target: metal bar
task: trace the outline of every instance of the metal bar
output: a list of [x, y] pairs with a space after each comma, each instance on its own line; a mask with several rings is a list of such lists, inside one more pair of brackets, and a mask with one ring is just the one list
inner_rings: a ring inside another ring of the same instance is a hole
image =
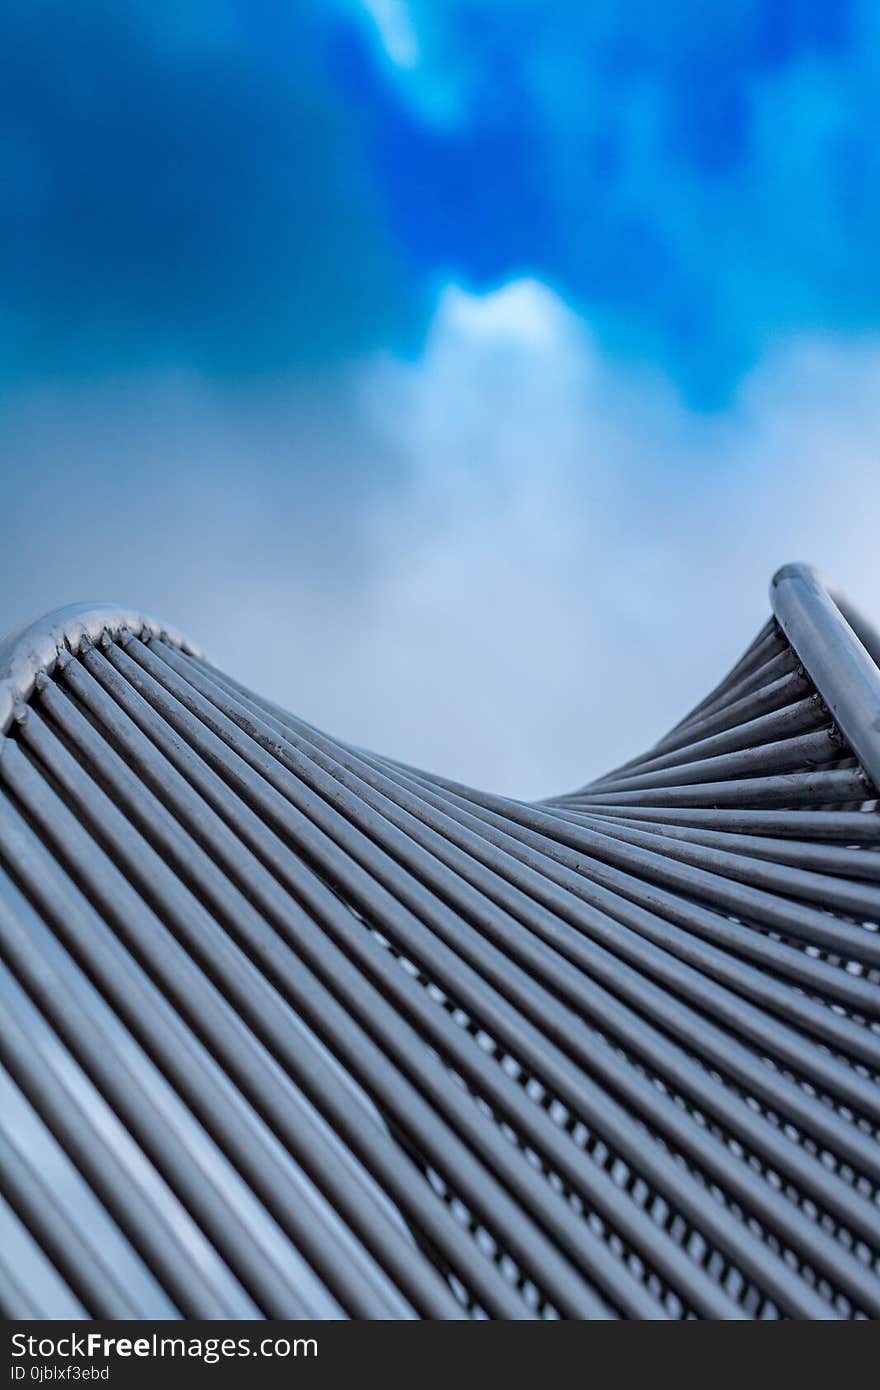
[[[157, 976], [183, 1016], [196, 1022], [199, 1032], [228, 1071], [295, 1154], [300, 1148], [299, 1136], [304, 1123], [303, 1110], [285, 1072], [247, 1026], [270, 1024], [276, 1011], [271, 1005], [268, 1020], [261, 1011], [271, 997], [261, 988], [254, 1008], [240, 986], [239, 969], [253, 982], [253, 975], [231, 943], [217, 939], [218, 954], [212, 962], [215, 972], [224, 956], [234, 961], [225, 978], [246, 1008], [247, 1023], [226, 1001], [174, 937], [103, 854], [96, 855], [81, 827], [70, 818], [44, 783], [7, 749], [0, 765], [12, 787], [72, 861], [91, 894], [99, 898], [104, 916]], [[474, 1260], [476, 1253], [442, 1205], [436, 1207], [430, 1188], [383, 1132], [373, 1124], [356, 1128], [360, 1149], [377, 1172], [392, 1174], [392, 1187], [402, 1202], [419, 1214], [433, 1236], [459, 1262], [464, 1254], [474, 1262], [464, 1276], [475, 1282], [489, 1303], [511, 1317], [521, 1312], [515, 1292], [483, 1257]], [[301, 1034], [291, 1027], [289, 1017], [273, 1032], [273, 1042], [300, 1083], [320, 1093], [342, 1133], [351, 1132], [351, 1097], [322, 1060], [301, 1047]], [[317, 1222], [300, 1234], [317, 1266], [333, 1271], [335, 1280], [347, 1280], [347, 1268], [333, 1257], [333, 1245], [322, 1256], [319, 1243], [328, 1241], [329, 1232]], [[368, 1057], [369, 1040], [361, 1037], [357, 1044]], [[95, 787], [94, 800], [103, 800]]]
[[[647, 1029], [624, 1007], [617, 1003], [616, 1008], [606, 1009], [601, 1020], [602, 1026], [618, 1032], [632, 1044], [641, 1034], [644, 1039], [644, 1056], [656, 1064], [668, 1049], [668, 1044], [651, 1029]], [[705, 1055], [705, 1033], [701, 1031], [700, 1020], [695, 1018], [681, 1017], [680, 1005], [678, 1011], [681, 1022], [681, 1031], [685, 1037], [691, 1037]], [[714, 1109], [723, 1095], [716, 1085], [700, 1086], [700, 1077], [691, 1073], [691, 1083], [696, 1085], [701, 1104], [707, 1105], [710, 1110]], [[313, 756], [318, 756], [323, 750], [331, 754], [336, 746], [328, 739], [309, 730], [311, 737], [306, 736]], [[672, 1075], [681, 1083], [682, 1074], [688, 1075], [688, 1063], [679, 1053], [671, 1064], [673, 1068]], [[593, 990], [592, 995], [581, 992], [577, 1002], [589, 1008], [591, 998], [594, 1012], [597, 1006], [601, 1011], [601, 996]], [[721, 1039], [716, 1060], [720, 1060], [722, 1066], [730, 1059], [731, 1039]], [[521, 906], [517, 908], [508, 895], [505, 904], [515, 915], [527, 920]], [[776, 1163], [781, 1163], [784, 1170], [789, 1155], [774, 1148], [773, 1156]], [[280, 732], [297, 722], [288, 720], [286, 725], [267, 715], [272, 726]], [[349, 758], [345, 765], [350, 767], [356, 766], [359, 771], [364, 771], [363, 759]], [[849, 1205], [853, 1196], [847, 1188], [842, 1195], [848, 1207], [848, 1215], [851, 1220], [854, 1209]], [[861, 1279], [861, 1270], [852, 1270], [850, 1288], [855, 1288]], [[588, 969], [596, 964], [596, 953], [594, 949], [584, 957]], [[820, 1185], [824, 1185], [828, 1173], [816, 1167], [814, 1179], [820, 1179]], [[809, 1166], [800, 1168], [799, 1175], [810, 1186]], [[626, 1084], [617, 1077], [608, 1076], [608, 1083], [616, 1088]], [[455, 859], [456, 866], [463, 875], [467, 875], [467, 866], [459, 859]], [[655, 999], [660, 1001], [661, 1013], [663, 1009], [663, 994], [655, 990]], [[331, 767], [333, 761], [329, 757], [319, 758], [320, 763]], [[640, 977], [636, 976], [642, 996], [644, 1000], [644, 985]], [[769, 1131], [764, 1138], [776, 1137], [776, 1131]], [[245, 699], [244, 704], [249, 708], [254, 708], [253, 703]], [[774, 1103], [778, 1104], [780, 1098], [777, 1094], [774, 1098]], [[470, 848], [474, 848], [473, 841], [466, 841]], [[620, 985], [620, 975], [618, 967], [617, 984]], [[743, 1118], [751, 1115], [747, 1110]], [[736, 1123], [731, 1128], [738, 1129]], [[876, 1230], [880, 1233], [880, 1223]], [[760, 1137], [757, 1146], [761, 1147]], [[225, 684], [221, 678], [218, 683]], [[535, 925], [533, 917], [530, 924]], [[869, 1161], [872, 1156], [868, 1150]], [[345, 781], [344, 777], [340, 776], [340, 780]]]
[[663, 739], [586, 787], [536, 804], [491, 795], [334, 740], [216, 669], [182, 637], [130, 610], [85, 605], [51, 615], [0, 645], [0, 1050], [15, 1079], [0, 1068], [0, 1235], [0, 1307], [16, 1316], [211, 1315], [242, 1299], [253, 1317], [880, 1317], [880, 671], [880, 635], [846, 602], [797, 565], [776, 576], [772, 617], [728, 673]]
[[[170, 1087], [26, 901], [8, 880], [0, 879], [0, 938], [4, 951], [43, 1012], [102, 1089], [104, 1095], [227, 1260], [229, 1266], [264, 1307], [278, 1317], [339, 1317], [341, 1308], [274, 1224], [230, 1165], [225, 1162]], [[384, 1302], [378, 1299], [370, 1306], [400, 1316], [404, 1310], [394, 1293]], [[348, 1250], [347, 1257], [356, 1261], [361, 1252]], [[360, 1269], [360, 1278], [369, 1282], [369, 1270]], [[300, 1184], [300, 1200], [308, 1199]]]
[[78, 1298], [94, 1316], [120, 1319], [140, 1317], [175, 1320], [181, 1314], [126, 1236], [115, 1223], [57, 1139], [4, 1067], [0, 1064], [0, 1170], [6, 1197], [28, 1225]]
[[771, 599], [776, 617], [810, 675], [837, 723], [875, 786], [880, 788], [880, 670], [815, 572], [805, 565], [787, 565], [778, 571], [772, 580]]
[[[173, 659], [175, 667], [182, 668], [188, 664], [184, 661]], [[277, 755], [280, 755], [281, 751], [276, 741], [274, 745], [274, 749]], [[196, 682], [204, 689], [204, 683], [200, 681]], [[254, 732], [253, 726], [249, 723], [250, 732]], [[543, 1010], [546, 1016], [546, 1004]], [[386, 814], [386, 818], [390, 820], [390, 816]], [[338, 793], [337, 795], [336, 801], [339, 802]], [[508, 934], [508, 945], [510, 941], [510, 938]]]
[[192, 1317], [216, 1318], [257, 1317], [260, 1311], [210, 1245], [166, 1183], [132, 1139], [86, 1075], [53, 1032], [5, 965], [0, 965], [0, 1057], [55, 1134], [59, 1135], [96, 1192], [182, 1309]]
[[41, 1319], [56, 1317], [66, 1319], [85, 1319], [88, 1315], [83, 1305], [60, 1275], [36, 1241], [28, 1228], [0, 1194], [0, 1310], [6, 1320]]
[[830, 723], [830, 715], [818, 695], [811, 695], [770, 713], [744, 722], [718, 734], [689, 743], [685, 742], [675, 749], [664, 754], [634, 759], [615, 771], [593, 781], [589, 788], [609, 787], [624, 776], [647, 773], [746, 749], [756, 749], [779, 740], [811, 732]]

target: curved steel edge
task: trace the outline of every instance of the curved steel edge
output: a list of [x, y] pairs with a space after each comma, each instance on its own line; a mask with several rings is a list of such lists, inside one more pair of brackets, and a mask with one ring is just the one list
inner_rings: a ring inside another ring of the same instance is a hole
[[62, 650], [75, 653], [84, 637], [97, 642], [105, 632], [114, 637], [127, 630], [140, 634], [147, 632], [160, 637], [191, 655], [203, 656], [199, 649], [174, 629], [136, 611], [105, 603], [79, 603], [58, 609], [6, 637], [0, 644], [0, 734], [5, 734], [14, 718], [16, 706], [30, 697], [40, 672], [51, 673]]
[[880, 669], [876, 660], [880, 652], [880, 637], [869, 622], [850, 603], [828, 587], [813, 568], [804, 564], [787, 564], [773, 576], [770, 593], [774, 615], [875, 788], [880, 788]]

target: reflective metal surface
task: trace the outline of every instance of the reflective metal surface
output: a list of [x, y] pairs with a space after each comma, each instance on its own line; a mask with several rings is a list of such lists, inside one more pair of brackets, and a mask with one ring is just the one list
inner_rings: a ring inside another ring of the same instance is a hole
[[869, 625], [802, 566], [786, 566], [773, 583], [774, 617], [722, 683], [651, 751], [584, 788], [538, 804], [497, 797], [344, 745], [247, 691], [165, 627], [108, 607], [63, 610], [0, 647], [0, 1308], [10, 1317], [850, 1318], [880, 1315], [880, 934], [880, 823], [877, 802], [880, 684]]

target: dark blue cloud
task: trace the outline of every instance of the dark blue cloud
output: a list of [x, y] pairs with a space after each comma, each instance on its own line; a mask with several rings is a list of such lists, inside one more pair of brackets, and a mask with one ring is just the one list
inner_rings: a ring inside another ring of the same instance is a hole
[[800, 331], [873, 329], [880, 320], [876, 246], [880, 240], [880, 28], [872, 0], [679, 0], [660, 6], [653, 0], [387, 0], [371, 9], [409, 23], [418, 52], [410, 68], [394, 68], [364, 2], [345, 0], [8, 0], [0, 12], [0, 371], [40, 375], [182, 362], [213, 374], [251, 376], [345, 359], [379, 346], [417, 353], [439, 285], [451, 277], [479, 291], [523, 274], [545, 280], [588, 319], [607, 351], [658, 364], [697, 405], [720, 405], [774, 337]]
[[356, 30], [337, 55], [341, 86], [357, 92], [369, 132], [376, 176], [396, 238], [413, 266], [451, 272], [478, 289], [523, 272], [548, 280], [586, 315], [609, 349], [660, 363], [696, 404], [721, 404], [772, 336], [800, 330], [872, 328], [880, 319], [880, 279], [875, 272], [880, 205], [875, 133], [880, 119], [880, 35], [869, 4], [815, 0], [743, 0], [711, 6], [683, 0], [670, 5], [512, 1], [505, 8], [479, 0], [413, 0], [408, 9], [421, 50], [418, 64], [392, 79]]
[[182, 362], [221, 372], [255, 372], [343, 357], [383, 340], [405, 339], [411, 312], [359, 153], [353, 117], [331, 91], [320, 63], [321, 46], [313, 5], [185, 0], [11, 0], [0, 9], [0, 158], [5, 169], [0, 197], [0, 363], [7, 373], [83, 371]]

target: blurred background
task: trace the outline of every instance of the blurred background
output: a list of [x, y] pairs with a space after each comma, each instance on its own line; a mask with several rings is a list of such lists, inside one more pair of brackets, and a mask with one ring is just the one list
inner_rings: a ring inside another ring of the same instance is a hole
[[75, 600], [117, 599], [179, 626], [234, 675], [340, 736], [501, 791], [534, 796], [567, 789], [640, 750], [708, 690], [765, 621], [770, 573], [785, 560], [810, 560], [880, 616], [880, 252], [880, 6], [867, 0], [155, 0], [3, 0], [0, 21], [0, 630]]

